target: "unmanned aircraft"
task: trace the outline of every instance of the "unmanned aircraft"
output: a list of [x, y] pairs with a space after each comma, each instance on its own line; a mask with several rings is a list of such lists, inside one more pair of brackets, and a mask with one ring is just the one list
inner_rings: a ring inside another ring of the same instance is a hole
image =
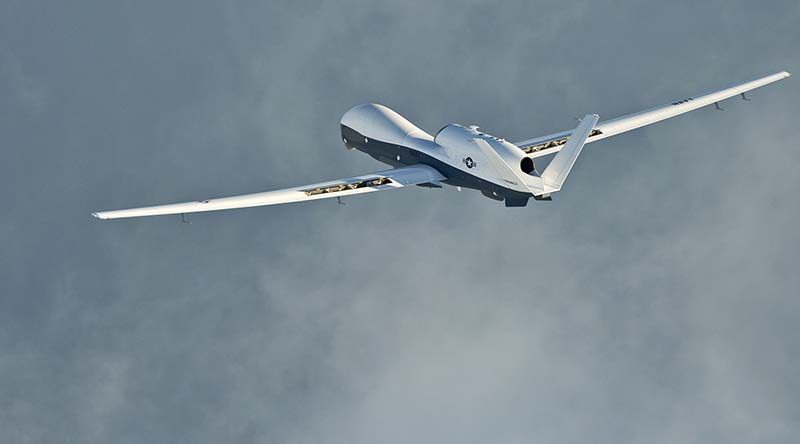
[[[337, 197], [340, 203], [343, 197], [416, 185], [424, 187], [441, 188], [443, 184], [478, 190], [486, 197], [504, 202], [506, 207], [525, 207], [531, 197], [540, 201], [551, 200], [552, 194], [561, 190], [584, 145], [648, 125], [710, 105], [720, 109], [719, 101], [736, 96], [748, 101], [746, 92], [789, 77], [791, 73], [783, 71], [778, 73], [707, 94], [680, 99], [663, 106], [601, 122], [597, 114], [587, 114], [575, 129], [514, 143], [481, 131], [478, 126], [447, 125], [431, 136], [391, 109], [378, 104], [365, 104], [354, 107], [345, 113], [340, 123], [342, 141], [347, 149], [358, 150], [393, 168], [388, 170], [354, 177], [279, 190], [221, 198], [92, 213], [95, 218], [110, 219], [200, 212], [280, 204]], [[537, 168], [535, 160], [547, 155], [555, 155], [542, 171]]]

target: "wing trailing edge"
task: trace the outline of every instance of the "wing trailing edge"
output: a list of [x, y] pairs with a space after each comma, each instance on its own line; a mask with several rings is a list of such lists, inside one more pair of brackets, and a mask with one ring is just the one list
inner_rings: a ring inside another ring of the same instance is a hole
[[[787, 71], [782, 71], [777, 73], [706, 94], [674, 100], [670, 104], [631, 114], [598, 123], [587, 139], [586, 143], [590, 143], [665, 120], [704, 107], [717, 104], [722, 101], [729, 98], [742, 95], [747, 92], [787, 78], [792, 75]], [[532, 158], [548, 155], [559, 152], [565, 146], [573, 131], [564, 131], [562, 132], [514, 143]]]
[[201, 212], [272, 205], [329, 198], [349, 196], [371, 192], [398, 188], [425, 183], [434, 183], [447, 179], [438, 170], [427, 165], [419, 164], [355, 177], [279, 190], [221, 198], [118, 210], [96, 212], [91, 215], [99, 219], [112, 219]]

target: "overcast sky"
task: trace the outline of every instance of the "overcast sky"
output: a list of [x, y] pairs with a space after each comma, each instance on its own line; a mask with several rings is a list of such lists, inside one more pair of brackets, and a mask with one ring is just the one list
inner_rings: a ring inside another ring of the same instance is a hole
[[339, 137], [338, 119], [351, 106], [370, 101], [388, 105], [431, 133], [447, 123], [477, 124], [491, 133], [514, 141], [572, 128], [577, 116], [597, 112], [603, 120], [786, 69], [800, 74], [800, 2], [786, 1], [362, 1], [0, 1], [0, 441], [11, 443], [558, 443], [793, 442], [800, 433], [800, 202], [797, 76], [751, 93], [752, 101], [728, 100], [723, 113], [710, 108], [588, 146], [555, 201], [512, 210], [473, 191], [410, 189], [351, 198], [344, 207], [328, 201], [196, 215], [189, 226], [172, 217], [100, 222], [89, 217], [92, 211], [252, 192], [377, 171], [384, 167], [362, 153], [345, 151]]

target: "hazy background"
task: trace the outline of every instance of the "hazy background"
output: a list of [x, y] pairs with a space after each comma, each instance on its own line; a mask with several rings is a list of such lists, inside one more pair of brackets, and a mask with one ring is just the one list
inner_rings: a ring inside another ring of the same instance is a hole
[[331, 201], [195, 215], [190, 226], [173, 217], [102, 222], [89, 217], [96, 210], [253, 192], [376, 171], [384, 167], [362, 153], [345, 151], [339, 138], [338, 118], [353, 105], [370, 101], [385, 103], [432, 133], [448, 122], [476, 125], [514, 141], [575, 127], [573, 118], [593, 111], [608, 119], [785, 69], [800, 72], [800, 2], [787, 1], [553, 1], [453, 2], [439, 1], [56, 1], [0, 0], [0, 441], [4, 443], [555, 443], [794, 442], [800, 432], [800, 202], [800, 148], [797, 137], [800, 78], [794, 77], [724, 104], [725, 113], [708, 109], [589, 146], [556, 201], [511, 210], [472, 191], [409, 189], [348, 199], [344, 208]]

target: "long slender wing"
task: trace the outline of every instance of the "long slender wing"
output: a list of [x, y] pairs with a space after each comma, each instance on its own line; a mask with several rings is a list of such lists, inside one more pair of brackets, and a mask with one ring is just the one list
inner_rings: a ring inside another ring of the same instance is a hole
[[417, 184], [437, 182], [447, 179], [440, 172], [430, 166], [419, 164], [376, 173], [338, 180], [279, 190], [221, 198], [154, 206], [92, 213], [94, 217], [101, 219], [112, 219], [146, 216], [190, 213], [281, 204], [286, 203], [347, 196], [377, 191], [399, 188]]
[[[674, 101], [670, 104], [598, 123], [585, 143], [590, 143], [648, 125], [695, 110], [721, 101], [786, 78], [790, 76], [789, 72], [784, 71], [710, 93], [694, 97], [690, 97]], [[514, 143], [533, 158], [555, 153], [561, 150], [566, 143], [573, 131], [566, 131], [558, 133]]]

